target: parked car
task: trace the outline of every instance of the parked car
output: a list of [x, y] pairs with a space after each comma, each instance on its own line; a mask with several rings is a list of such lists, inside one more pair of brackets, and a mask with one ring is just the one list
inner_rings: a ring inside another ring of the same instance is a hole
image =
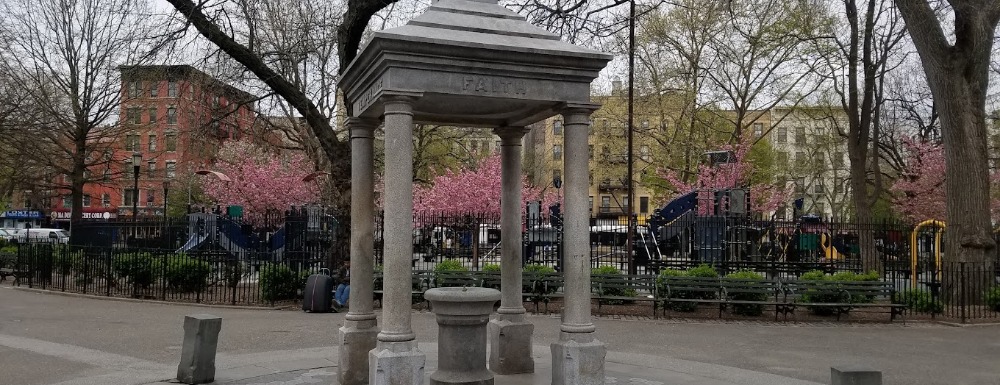
[[9, 242], [14, 240], [16, 236], [16, 229], [0, 229], [0, 240]]
[[17, 242], [36, 243], [52, 243], [67, 244], [69, 241], [69, 233], [66, 231], [61, 229], [41, 228], [36, 228], [34, 229], [20, 229], [16, 232], [14, 237]]

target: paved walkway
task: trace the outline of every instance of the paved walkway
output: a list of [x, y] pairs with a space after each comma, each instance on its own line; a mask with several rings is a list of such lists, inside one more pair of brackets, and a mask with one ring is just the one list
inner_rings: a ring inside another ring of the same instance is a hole
[[[307, 314], [303, 312], [202, 307], [107, 300], [24, 291], [0, 285], [0, 384], [36, 385], [49, 384], [162, 384], [175, 375], [182, 333], [181, 322], [184, 314], [209, 313], [224, 317], [217, 364], [217, 384], [336, 384], [336, 348], [333, 341], [343, 314]], [[607, 384], [696, 384], [700, 385], [767, 384], [813, 384], [829, 382], [829, 366], [845, 364], [865, 364], [885, 371], [887, 384], [1000, 384], [1000, 326], [952, 327], [929, 324], [887, 325], [722, 323], [718, 322], [634, 321], [596, 318], [600, 339], [608, 344]], [[547, 345], [557, 338], [559, 317], [529, 316], [536, 326], [535, 343], [536, 375], [498, 376], [496, 384], [549, 384], [550, 359]], [[432, 313], [414, 312], [413, 323], [421, 348], [427, 355], [426, 375], [436, 368], [436, 327]]]

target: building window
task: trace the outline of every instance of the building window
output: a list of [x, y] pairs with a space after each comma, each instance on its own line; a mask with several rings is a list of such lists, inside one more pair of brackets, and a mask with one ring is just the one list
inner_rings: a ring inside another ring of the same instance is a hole
[[805, 167], [806, 163], [806, 156], [805, 152], [800, 151], [795, 153], [795, 161], [796, 167], [800, 168]]
[[820, 216], [824, 216], [826, 212], [825, 209], [825, 204], [822, 202], [816, 202], [814, 206], [815, 208], [815, 214], [819, 214]]
[[173, 80], [169, 80], [171, 81], [168, 81], [168, 97], [177, 97], [178, 95], [178, 89], [177, 82]]
[[640, 197], [639, 208], [639, 212], [644, 214], [649, 212], [649, 197]]
[[136, 191], [130, 188], [127, 188], [123, 190], [123, 205], [127, 206], [131, 206], [134, 204]]
[[552, 175], [553, 177], [553, 181], [555, 181], [557, 179], [562, 180], [562, 176], [561, 169], [553, 169]]
[[176, 133], [167, 133], [165, 136], [165, 147], [166, 151], [176, 151], [177, 145], [177, 137]]
[[588, 207], [588, 211], [593, 211], [594, 202], [594, 198], [593, 196], [589, 196], [588, 198], [588, 202], [589, 206]]
[[818, 179], [814, 181], [814, 192], [817, 194], [823, 194], [825, 189], [824, 186], [823, 181], [822, 179]]
[[832, 162], [834, 167], [838, 169], [842, 169], [844, 166], [844, 153], [842, 152], [835, 152], [833, 156], [833, 158]]
[[647, 145], [642, 145], [640, 148], [640, 158], [644, 161], [649, 163], [651, 159], [650, 154], [650, 147]]
[[805, 187], [805, 178], [803, 177], [797, 177], [799, 178], [795, 178], [795, 188], [796, 192], [801, 193], [804, 191]]
[[502, 145], [502, 141], [496, 141], [495, 144], [495, 151], [498, 152], [501, 150]]
[[786, 167], [788, 163], [788, 153], [783, 151], [780, 151], [776, 152], [776, 162], [779, 167]]
[[72, 196], [63, 196], [62, 203], [62, 207], [67, 208], [71, 208], [72, 206]]
[[783, 127], [778, 127], [774, 132], [774, 139], [775, 143], [786, 143], [787, 139], [787, 128]]
[[124, 174], [127, 179], [130, 179], [134, 177], [133, 173], [134, 169], [132, 166], [132, 162], [131, 159], [127, 159], [124, 163], [123, 170], [124, 168]]
[[148, 150], [152, 152], [157, 150], [157, 136], [155, 135], [149, 135], [148, 138]]
[[130, 81], [128, 87], [128, 97], [131, 98], [136, 98], [140, 97], [141, 82], [139, 81]]
[[135, 134], [130, 134], [126, 136], [125, 150], [130, 151], [138, 151], [140, 145], [139, 140], [139, 135]]
[[553, 123], [553, 135], [554, 135], [558, 136], [563, 135], [563, 122], [560, 120], [555, 120]]
[[562, 146], [560, 145], [553, 145], [553, 160], [562, 160]]
[[806, 140], [805, 127], [796, 127], [795, 138], [795, 144], [801, 145], [805, 145], [806, 144]]
[[111, 205], [111, 198], [110, 194], [104, 193], [102, 196], [102, 207], [110, 207]]
[[150, 207], [154, 206], [155, 200], [155, 190], [153, 190], [149, 189], [148, 191], [147, 189], [146, 203], [146, 207]]
[[110, 182], [111, 180], [111, 170], [110, 168], [106, 168], [105, 170], [104, 168], [104, 175], [101, 179], [106, 182]]
[[174, 178], [176, 173], [176, 161], [167, 161], [166, 164], [165, 172], [165, 176], [168, 178]]
[[759, 138], [763, 136], [763, 124], [761, 123], [753, 123], [752, 127], [753, 127], [754, 136]]
[[151, 124], [156, 122], [157, 120], [157, 111], [156, 107], [150, 107], [148, 110], [148, 120]]
[[611, 197], [609, 196], [601, 196], [601, 203], [600, 212], [602, 213], [606, 213], [610, 212], [611, 201]]
[[156, 166], [156, 162], [157, 161], [153, 160], [147, 162], [148, 175], [151, 179], [155, 177]]
[[168, 107], [167, 110], [167, 124], [170, 125], [176, 125], [177, 123], [177, 114], [176, 107]]
[[85, 207], [90, 207], [91, 205], [91, 197], [88, 195], [83, 195], [82, 200], [82, 206]]
[[150, 97], [154, 98], [158, 97], [158, 91], [159, 82], [153, 81], [154, 82], [150, 82], [149, 89], [149, 93]]
[[132, 107], [134, 108], [128, 108], [126, 112], [126, 122], [132, 124], [141, 124], [141, 113], [139, 108]]

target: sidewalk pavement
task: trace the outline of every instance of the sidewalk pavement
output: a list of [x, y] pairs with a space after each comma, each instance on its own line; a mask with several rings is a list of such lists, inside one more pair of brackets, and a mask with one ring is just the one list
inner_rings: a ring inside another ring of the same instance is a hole
[[[210, 313], [223, 318], [217, 361], [218, 384], [336, 384], [336, 330], [343, 321], [343, 314], [309, 314], [298, 311], [263, 310], [122, 301], [19, 290], [4, 285], [0, 287], [0, 384], [35, 385], [118, 385], [163, 384], [175, 376], [181, 348], [183, 316], [188, 314]], [[595, 316], [598, 338], [608, 346], [607, 384], [804, 384], [829, 383], [831, 365], [860, 364], [884, 371], [886, 384], [921, 385], [925, 384], [1000, 385], [1000, 326], [952, 327], [928, 323], [858, 325], [847, 323], [771, 323], [701, 320], [623, 320]], [[550, 384], [550, 344], [558, 339], [559, 316], [528, 315], [534, 326], [536, 374], [498, 377], [496, 384]], [[435, 372], [437, 324], [433, 313], [417, 311], [412, 314], [412, 327], [427, 358], [426, 375]]]

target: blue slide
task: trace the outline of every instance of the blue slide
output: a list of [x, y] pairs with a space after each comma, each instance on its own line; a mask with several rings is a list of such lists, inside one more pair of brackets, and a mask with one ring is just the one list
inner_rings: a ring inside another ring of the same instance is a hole
[[697, 204], [697, 191], [692, 191], [671, 201], [658, 210], [654, 212], [647, 221], [651, 234], [657, 235], [657, 239], [664, 240], [671, 238], [687, 227], [685, 224], [693, 221]]

